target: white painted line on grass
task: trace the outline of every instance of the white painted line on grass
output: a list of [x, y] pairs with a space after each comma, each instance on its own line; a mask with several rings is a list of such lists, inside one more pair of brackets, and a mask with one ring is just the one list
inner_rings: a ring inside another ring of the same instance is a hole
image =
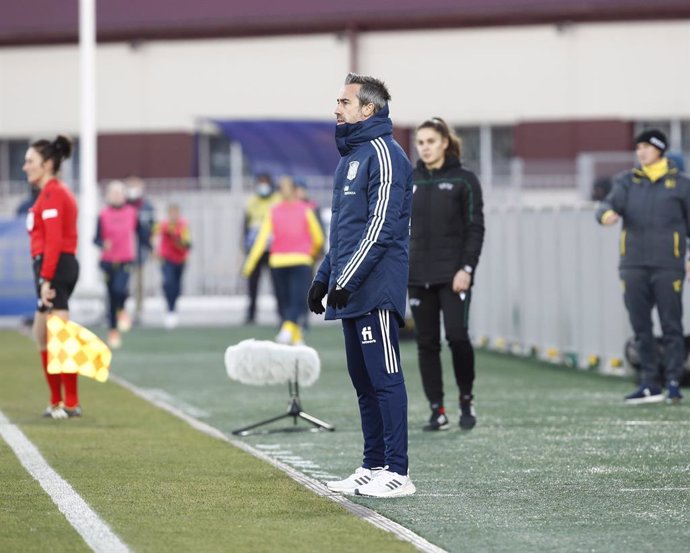
[[22, 465], [41, 486], [50, 497], [69, 522], [92, 550], [98, 553], [127, 553], [131, 551], [107, 525], [60, 475], [52, 469], [35, 446], [16, 425], [12, 424], [0, 410], [0, 435], [13, 451]]
[[686, 491], [690, 491], [690, 487], [677, 487], [673, 488], [624, 488], [619, 491], [623, 492], [671, 492]]
[[400, 539], [410, 543], [416, 548], [424, 553], [447, 553], [445, 550], [429, 542], [422, 537], [401, 525], [366, 507], [352, 502], [342, 495], [331, 492], [320, 482], [298, 471], [292, 467], [276, 459], [262, 451], [244, 442], [231, 438], [218, 429], [204, 422], [200, 421], [169, 403], [154, 397], [146, 390], [140, 388], [120, 377], [111, 373], [110, 380], [118, 384], [139, 397], [154, 405], [183, 420], [195, 429], [207, 435], [229, 443], [242, 450], [270, 464], [285, 473], [293, 479], [318, 495], [329, 499], [339, 504], [348, 511], [376, 527], [391, 533]]
[[172, 404], [174, 403], [181, 407], [182, 410], [190, 414], [196, 418], [208, 418], [209, 414], [208, 412], [188, 404], [174, 397], [165, 391], [160, 389], [150, 389], [151, 396]]

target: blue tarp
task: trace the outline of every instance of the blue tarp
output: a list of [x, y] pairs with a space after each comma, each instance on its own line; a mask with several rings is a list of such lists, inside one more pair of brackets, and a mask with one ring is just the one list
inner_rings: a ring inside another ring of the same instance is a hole
[[274, 176], [284, 174], [300, 177], [311, 176], [332, 176], [340, 157], [335, 142], [335, 122], [294, 121], [276, 120], [212, 120], [223, 132], [229, 140], [239, 142], [250, 164], [253, 174], [268, 173]]
[[24, 218], [0, 218], [0, 316], [20, 316], [33, 314], [36, 307], [36, 301], [31, 262], [29, 240]]

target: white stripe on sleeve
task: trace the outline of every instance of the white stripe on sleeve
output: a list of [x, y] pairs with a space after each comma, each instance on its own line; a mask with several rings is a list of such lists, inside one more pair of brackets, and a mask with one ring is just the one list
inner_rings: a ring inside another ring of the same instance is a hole
[[380, 184], [372, 222], [358, 249], [343, 270], [337, 282], [341, 287], [345, 287], [364, 260], [378, 238], [385, 221], [386, 211], [389, 201], [393, 174], [390, 153], [386, 144], [381, 137], [370, 142], [376, 151], [380, 169]]

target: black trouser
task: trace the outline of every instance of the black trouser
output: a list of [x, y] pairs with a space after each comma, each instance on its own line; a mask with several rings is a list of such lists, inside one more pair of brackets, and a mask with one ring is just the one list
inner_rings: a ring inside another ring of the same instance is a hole
[[[253, 271], [248, 278], [248, 286], [249, 304], [246, 319], [247, 322], [254, 322], [256, 313], [256, 306], [258, 291], [259, 280], [264, 269], [268, 271], [271, 276], [271, 278], [274, 296], [276, 294], [275, 283], [268, 264], [269, 258], [269, 252], [265, 252], [258, 261]], [[282, 313], [281, 306], [278, 304], [278, 313], [282, 321]]]
[[474, 351], [468, 335], [469, 310], [471, 298], [471, 291], [466, 292], [463, 300], [459, 294], [453, 292], [451, 283], [425, 287], [409, 286], [410, 303], [415, 325], [418, 350], [418, 360], [425, 394], [430, 404], [443, 404], [443, 388], [441, 356], [440, 316], [443, 312], [444, 331], [451, 351], [455, 377], [461, 396], [471, 395], [475, 376], [474, 363]]
[[[624, 283], [624, 299], [630, 322], [638, 342], [641, 371], [641, 384], [647, 386], [659, 386], [673, 382], [678, 385], [682, 377], [685, 358], [685, 349], [682, 322], [682, 294], [684, 275], [683, 270], [646, 268], [622, 268], [619, 275]], [[655, 340], [653, 334], [652, 309], [656, 304], [662, 329], [665, 364], [665, 382], [661, 382], [660, 365], [657, 358]]]

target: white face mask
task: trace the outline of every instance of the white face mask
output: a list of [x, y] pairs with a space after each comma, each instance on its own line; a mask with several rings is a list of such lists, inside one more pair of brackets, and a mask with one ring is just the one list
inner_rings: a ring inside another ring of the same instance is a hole
[[127, 193], [128, 199], [132, 200], [136, 200], [142, 197], [142, 189], [138, 187], [130, 187], [132, 188], [128, 188]]
[[261, 183], [256, 186], [256, 191], [258, 195], [262, 197], [266, 197], [270, 195], [272, 190], [271, 186], [269, 184], [265, 183]]

